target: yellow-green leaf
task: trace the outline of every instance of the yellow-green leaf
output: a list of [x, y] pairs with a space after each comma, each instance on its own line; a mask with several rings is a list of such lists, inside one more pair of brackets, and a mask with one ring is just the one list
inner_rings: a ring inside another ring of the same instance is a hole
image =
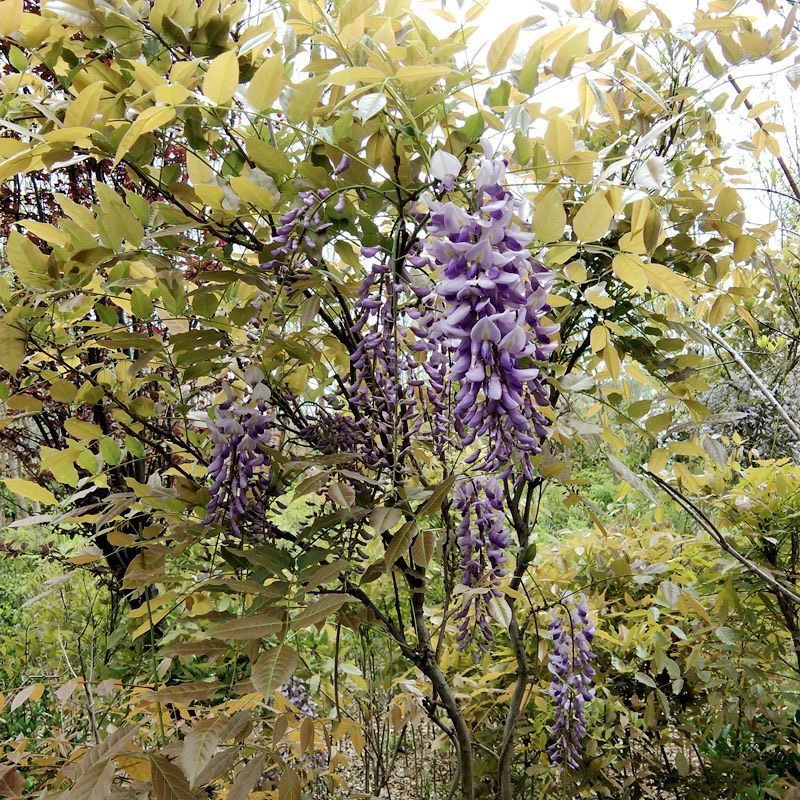
[[287, 115], [290, 121], [297, 124], [310, 118], [320, 99], [322, 92], [322, 86], [318, 77], [311, 77], [298, 85], [295, 89], [287, 108]]
[[608, 231], [614, 212], [613, 208], [609, 202], [609, 197], [605, 191], [598, 191], [590, 197], [586, 203], [580, 208], [573, 219], [572, 226], [576, 236], [581, 242], [593, 242], [598, 240]]
[[10, 490], [15, 494], [31, 500], [49, 505], [54, 505], [58, 503], [57, 499], [53, 493], [47, 489], [37, 484], [32, 481], [18, 478], [4, 478], [3, 481]]
[[340, 70], [333, 73], [328, 77], [328, 81], [331, 85], [342, 86], [353, 85], [357, 83], [373, 83], [382, 81], [386, 76], [378, 69], [371, 67], [362, 66], [360, 67], [351, 67]]
[[254, 687], [267, 699], [271, 698], [274, 692], [288, 680], [294, 672], [298, 662], [298, 655], [290, 646], [282, 645], [270, 649], [261, 654], [252, 669], [251, 678]]
[[272, 209], [279, 198], [279, 195], [276, 190], [271, 190], [271, 187], [262, 186], [247, 178], [242, 176], [235, 176], [230, 179], [230, 185], [233, 190], [243, 201], [252, 205], [258, 208]]
[[23, 18], [23, 0], [3, 0], [0, 3], [0, 36], [9, 37], [18, 32], [22, 24]]
[[384, 557], [384, 562], [387, 569], [391, 569], [394, 564], [409, 547], [413, 538], [417, 531], [417, 525], [413, 520], [403, 525], [393, 536], [391, 540], [387, 545]]
[[19, 306], [6, 315], [0, 325], [0, 366], [9, 373], [13, 375], [17, 372], [25, 357], [26, 351], [26, 338], [25, 333], [19, 326], [15, 318], [19, 316]]
[[36, 288], [45, 288], [48, 284], [48, 258], [28, 237], [13, 229], [9, 234], [6, 246], [6, 257], [14, 272], [24, 285]]
[[653, 263], [643, 264], [648, 278], [648, 282], [655, 291], [670, 295], [687, 303], [691, 302], [692, 298], [690, 285], [686, 278], [675, 273], [665, 266]]
[[292, 622], [292, 629], [297, 630], [323, 622], [350, 599], [348, 595], [340, 593], [323, 595], [303, 609], [297, 617]]
[[105, 82], [98, 80], [82, 90], [67, 108], [64, 118], [64, 128], [90, 126], [98, 110]]
[[612, 259], [612, 268], [615, 275], [634, 289], [637, 293], [642, 294], [646, 290], [648, 283], [647, 276], [642, 261], [634, 255], [626, 253], [619, 253]]
[[522, 25], [522, 23], [515, 23], [504, 30], [491, 44], [487, 56], [487, 65], [491, 73], [495, 74], [504, 68], [514, 52]]
[[210, 64], [204, 77], [202, 85], [202, 92], [211, 102], [220, 105], [226, 104], [232, 99], [239, 82], [239, 67], [237, 53], [233, 50], [228, 50], [215, 58]]
[[170, 122], [175, 118], [176, 112], [174, 107], [162, 106], [154, 106], [142, 112], [126, 131], [119, 144], [115, 156], [114, 163], [117, 164], [129, 151], [134, 145], [139, 137], [156, 129]]
[[562, 119], [557, 117], [550, 120], [543, 138], [544, 144], [547, 149], [557, 163], [562, 165], [569, 161], [575, 152], [575, 143], [573, 133], [571, 127]]
[[277, 56], [271, 56], [263, 61], [249, 83], [246, 94], [248, 102], [258, 111], [262, 111], [271, 107], [280, 94], [285, 84], [285, 78], [283, 60]]
[[440, 78], [453, 72], [449, 67], [434, 65], [417, 65], [415, 66], [405, 66], [398, 69], [394, 75], [394, 78], [401, 82], [410, 82], [427, 79], [432, 80]]
[[538, 240], [543, 243], [547, 243], [560, 240], [563, 236], [566, 223], [566, 214], [561, 196], [558, 188], [554, 186], [541, 192], [536, 198], [533, 223], [534, 232]]

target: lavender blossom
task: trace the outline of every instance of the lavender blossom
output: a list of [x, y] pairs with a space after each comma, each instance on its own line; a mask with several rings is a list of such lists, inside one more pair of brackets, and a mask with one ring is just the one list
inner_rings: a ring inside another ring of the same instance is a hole
[[491, 642], [494, 638], [490, 625], [488, 612], [491, 599], [501, 597], [499, 585], [505, 574], [504, 566], [507, 561], [505, 550], [509, 537], [503, 512], [503, 494], [500, 485], [495, 478], [482, 476], [461, 484], [456, 491], [455, 504], [461, 515], [457, 537], [463, 571], [460, 583], [473, 591], [467, 592], [465, 602], [455, 618], [460, 620], [457, 647], [461, 650], [466, 649], [477, 638], [482, 649], [486, 649], [479, 641]]
[[592, 665], [595, 656], [591, 648], [595, 630], [584, 596], [572, 610], [569, 617], [569, 630], [565, 628], [561, 617], [553, 609], [549, 628], [553, 643], [548, 668], [552, 676], [549, 692], [556, 705], [554, 723], [550, 732], [550, 743], [548, 751], [551, 762], [562, 770], [566, 768], [577, 769], [586, 730], [585, 704], [596, 696], [591, 686], [595, 671]]
[[301, 191], [298, 195], [299, 203], [279, 218], [279, 224], [272, 239], [273, 247], [270, 259], [262, 264], [262, 268], [280, 272], [290, 267], [294, 261], [302, 258], [312, 265], [318, 265], [321, 260], [322, 234], [330, 228], [332, 223], [323, 221], [320, 215], [320, 206], [330, 195], [330, 190], [325, 187], [317, 191]]
[[[291, 762], [301, 767], [313, 781], [315, 791], [312, 797], [328, 796], [326, 785], [315, 775], [315, 771], [323, 769], [328, 763], [327, 751], [320, 749], [315, 749], [313, 753], [305, 753], [298, 755], [290, 747], [281, 746], [278, 751], [281, 759], [285, 762]], [[314, 719], [318, 716], [316, 703], [311, 697], [303, 680], [294, 675], [280, 688], [280, 692], [292, 707], [295, 712], [301, 716]], [[266, 787], [277, 788], [281, 776], [277, 769], [271, 769], [264, 774], [262, 784]]]
[[[448, 439], [446, 411], [443, 400], [445, 359], [433, 357], [420, 361], [416, 353], [428, 353], [428, 345], [415, 339], [412, 324], [417, 319], [419, 302], [430, 290], [412, 283], [408, 271], [428, 264], [419, 254], [419, 244], [414, 244], [404, 258], [402, 265], [395, 263], [394, 268], [381, 257], [378, 247], [361, 247], [362, 257], [373, 259], [368, 273], [361, 285], [354, 309], [356, 320], [350, 331], [356, 342], [351, 358], [355, 378], [347, 390], [351, 405], [358, 415], [358, 421], [375, 455], [374, 466], [400, 468], [413, 438], [422, 435], [424, 427], [429, 434], [435, 451], [442, 453]], [[393, 444], [399, 439], [401, 443], [396, 449]]]
[[316, 710], [317, 708], [316, 702], [312, 699], [303, 680], [294, 675], [281, 687], [280, 692], [299, 713], [313, 718], [317, 716]]
[[248, 402], [237, 401], [231, 397], [216, 408], [213, 422], [209, 421], [213, 449], [208, 471], [213, 481], [206, 525], [229, 519], [233, 532], [239, 535], [241, 523], [247, 516], [247, 508], [255, 492], [267, 490], [270, 483], [270, 463], [266, 449], [273, 443], [274, 431], [272, 427], [274, 416], [267, 408], [268, 389], [261, 383], [255, 384]]
[[[538, 409], [550, 402], [536, 362], [546, 361], [556, 346], [557, 325], [545, 325], [542, 318], [549, 309], [545, 298], [555, 276], [530, 256], [527, 247], [534, 235], [522, 231], [514, 220], [520, 205], [503, 186], [507, 161], [493, 158], [486, 144], [486, 158], [482, 161], [476, 181], [476, 210], [470, 213], [452, 202], [429, 201], [431, 215], [425, 252], [441, 270], [441, 278], [433, 290], [444, 306], [433, 319], [421, 320], [416, 332], [423, 337], [425, 333], [454, 359], [448, 379], [458, 385], [455, 410], [463, 446], [467, 446], [486, 434], [490, 442], [481, 467], [487, 471], [506, 470], [515, 449], [527, 456], [540, 452], [540, 443], [547, 435], [547, 420]], [[525, 469], [530, 473], [530, 464], [524, 459]]]

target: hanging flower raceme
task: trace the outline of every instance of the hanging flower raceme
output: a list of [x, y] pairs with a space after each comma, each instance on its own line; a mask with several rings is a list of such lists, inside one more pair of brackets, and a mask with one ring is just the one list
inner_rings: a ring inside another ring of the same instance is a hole
[[[354, 309], [355, 322], [350, 331], [357, 343], [350, 357], [356, 378], [348, 388], [351, 406], [357, 414], [360, 427], [375, 443], [373, 454], [382, 451], [380, 459], [384, 466], [401, 464], [412, 439], [420, 434], [426, 421], [434, 448], [442, 448], [446, 436], [440, 392], [431, 391], [430, 382], [441, 378], [440, 369], [430, 360], [420, 364], [414, 354], [420, 350], [426, 351], [428, 346], [411, 339], [410, 326], [415, 318], [420, 295], [431, 291], [411, 284], [406, 271], [402, 276], [393, 272], [391, 264], [381, 259], [377, 247], [362, 247], [361, 254], [371, 260], [369, 271], [362, 282]], [[405, 257], [406, 268], [416, 266], [419, 257], [417, 245]], [[400, 440], [397, 450], [393, 444]]]
[[[316, 702], [312, 698], [304, 681], [294, 675], [279, 689], [280, 693], [298, 716], [310, 719], [316, 719], [318, 715]], [[281, 746], [278, 751], [282, 760], [299, 766], [307, 773], [307, 777], [315, 778], [313, 771], [322, 769], [329, 764], [327, 750], [314, 748], [311, 752], [298, 753], [296, 749], [286, 746]], [[280, 780], [280, 770], [272, 769], [265, 773], [262, 780], [265, 786], [277, 787]], [[312, 797], [327, 796], [326, 786], [320, 780], [318, 784], [320, 792], [313, 792]]]
[[591, 647], [595, 628], [584, 596], [571, 611], [566, 626], [557, 611], [552, 611], [549, 629], [553, 642], [548, 668], [552, 676], [549, 692], [555, 704], [555, 718], [550, 734], [549, 756], [552, 763], [560, 768], [577, 769], [586, 730], [585, 704], [594, 697], [594, 691], [591, 687], [595, 672], [592, 663], [595, 657]]
[[323, 188], [318, 191], [301, 191], [298, 195], [299, 203], [282, 215], [272, 241], [274, 245], [270, 259], [263, 264], [262, 268], [280, 272], [301, 258], [316, 266], [320, 259], [320, 252], [323, 241], [322, 235], [333, 225], [330, 221], [323, 221], [319, 211], [323, 203], [330, 195], [330, 189]]
[[226, 400], [215, 409], [214, 419], [209, 421], [213, 450], [208, 470], [213, 482], [210, 490], [211, 496], [206, 524], [229, 521], [233, 532], [239, 535], [241, 523], [248, 517], [248, 507], [255, 496], [266, 491], [270, 484], [270, 463], [266, 450], [275, 445], [274, 414], [267, 408], [268, 388], [258, 381], [254, 386], [248, 402], [238, 401], [232, 397]]
[[280, 689], [281, 694], [289, 701], [299, 713], [311, 717], [316, 717], [317, 704], [310, 695], [304, 681], [294, 674]]
[[515, 221], [520, 205], [503, 185], [507, 162], [493, 158], [487, 145], [487, 152], [476, 177], [476, 211], [469, 212], [452, 202], [430, 201], [429, 237], [424, 247], [428, 256], [441, 270], [441, 278], [433, 289], [442, 306], [425, 333], [445, 351], [453, 355], [449, 379], [458, 385], [455, 410], [463, 446], [471, 444], [477, 437], [488, 436], [489, 444], [482, 466], [487, 472], [506, 469], [514, 450], [526, 455], [539, 453], [542, 440], [547, 436], [547, 421], [538, 408], [548, 404], [548, 395], [536, 363], [547, 360], [555, 345], [556, 325], [545, 325], [542, 318], [550, 310], [545, 298], [555, 276], [532, 257], [526, 248], [534, 236], [521, 230]]
[[456, 616], [459, 621], [459, 632], [457, 638], [458, 649], [466, 649], [474, 640], [489, 642], [493, 640], [490, 619], [493, 606], [498, 604], [502, 595], [499, 585], [505, 574], [504, 566], [507, 561], [506, 551], [509, 535], [503, 511], [503, 491], [495, 478], [481, 476], [460, 484], [456, 491], [455, 505], [461, 514], [457, 537], [463, 571], [460, 583], [467, 588], [462, 607]]

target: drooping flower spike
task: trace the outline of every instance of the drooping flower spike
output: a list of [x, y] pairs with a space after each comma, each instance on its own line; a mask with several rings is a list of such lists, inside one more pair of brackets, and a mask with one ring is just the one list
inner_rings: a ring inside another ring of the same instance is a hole
[[266, 491], [270, 484], [270, 464], [266, 449], [275, 444], [274, 415], [267, 407], [268, 389], [263, 383], [256, 382], [247, 401], [237, 401], [232, 395], [215, 409], [214, 418], [208, 421], [213, 446], [212, 457], [207, 470], [213, 482], [210, 489], [211, 499], [205, 524], [228, 521], [233, 532], [238, 535], [241, 531], [241, 525], [248, 515], [248, 507], [256, 493]]
[[[330, 195], [330, 190], [326, 188], [315, 191], [299, 191], [297, 204], [279, 217], [279, 224], [272, 239], [273, 249], [270, 258], [262, 264], [262, 268], [279, 274], [292, 266], [297, 266], [298, 261], [304, 260], [313, 265], [320, 263], [323, 240], [322, 235], [333, 225], [329, 220], [323, 221], [319, 210], [322, 204]], [[345, 200], [342, 194], [340, 201]]]
[[475, 189], [475, 210], [470, 212], [450, 201], [429, 200], [430, 217], [425, 252], [442, 273], [433, 290], [440, 301], [438, 313], [421, 321], [415, 333], [427, 336], [453, 358], [448, 380], [458, 385], [455, 410], [464, 447], [486, 435], [489, 443], [481, 466], [487, 473], [506, 470], [515, 451], [522, 453], [526, 471], [530, 474], [530, 465], [525, 456], [538, 453], [543, 439], [547, 436], [547, 421], [538, 408], [548, 405], [548, 395], [537, 363], [547, 360], [556, 346], [557, 325], [545, 325], [543, 319], [548, 310], [547, 292], [555, 276], [531, 256], [527, 248], [534, 236], [522, 230], [516, 220], [521, 205], [504, 186], [507, 161], [492, 157], [491, 148], [485, 144], [486, 156], [479, 167]]
[[457, 649], [464, 650], [474, 641], [482, 650], [494, 637], [491, 629], [489, 609], [492, 600], [501, 597], [500, 583], [505, 574], [504, 566], [507, 562], [506, 547], [508, 543], [509, 534], [503, 512], [503, 494], [501, 486], [494, 477], [480, 476], [458, 485], [454, 504], [461, 514], [457, 537], [461, 558], [462, 575], [460, 583], [468, 589], [462, 607], [455, 617], [459, 620], [459, 632], [457, 638]]
[[548, 668], [552, 676], [549, 693], [555, 704], [554, 722], [550, 732], [549, 759], [561, 770], [578, 768], [586, 730], [585, 704], [594, 698], [595, 694], [592, 684], [595, 673], [592, 663], [595, 655], [591, 648], [595, 630], [585, 597], [581, 596], [580, 601], [570, 610], [567, 626], [556, 611], [552, 610], [549, 629], [553, 644], [549, 659]]
[[[403, 463], [412, 439], [424, 434], [428, 436], [435, 452], [443, 454], [445, 445], [450, 441], [444, 398], [446, 389], [445, 360], [440, 354], [428, 352], [428, 345], [412, 337], [412, 325], [418, 317], [417, 304], [430, 293], [430, 288], [413, 284], [408, 274], [408, 268], [419, 269], [429, 262], [419, 255], [420, 246], [416, 243], [405, 256], [403, 271], [378, 247], [361, 247], [361, 255], [370, 261], [369, 271], [360, 286], [354, 309], [355, 322], [350, 331], [356, 342], [350, 360], [356, 377], [346, 390], [365, 437], [366, 449], [373, 451], [371, 466], [395, 467]], [[418, 353], [425, 354], [422, 361], [417, 358]], [[399, 450], [393, 447], [400, 439]]]

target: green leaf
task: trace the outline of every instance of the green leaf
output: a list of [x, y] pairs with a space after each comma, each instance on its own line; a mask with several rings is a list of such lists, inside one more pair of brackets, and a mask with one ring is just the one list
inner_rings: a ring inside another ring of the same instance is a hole
[[414, 536], [417, 530], [417, 526], [414, 521], [410, 521], [401, 527], [394, 535], [386, 547], [384, 558], [385, 567], [388, 571], [409, 547]]
[[81, 772], [86, 772], [94, 765], [111, 758], [126, 749], [139, 729], [139, 725], [125, 724], [107, 736], [85, 753], [77, 764], [71, 765], [70, 769], [76, 768]]
[[415, 514], [416, 518], [423, 517], [438, 512], [453, 487], [456, 477], [452, 475], [447, 478], [435, 486], [431, 494], [422, 506], [418, 508]]
[[398, 523], [402, 520], [404, 516], [402, 511], [395, 507], [378, 507], [373, 510], [369, 518], [369, 523], [377, 536], [384, 532], [390, 530]]
[[203, 702], [214, 696], [225, 685], [218, 681], [209, 682], [203, 681], [191, 681], [171, 686], [164, 686], [153, 694], [154, 698], [160, 702], [165, 703], [187, 705], [193, 702]]
[[287, 116], [289, 121], [296, 124], [310, 119], [320, 100], [323, 87], [319, 77], [311, 77], [299, 84], [295, 89], [287, 108]]
[[337, 594], [325, 594], [302, 610], [292, 621], [292, 629], [297, 630], [323, 622], [350, 599], [348, 595], [336, 593]]
[[657, 685], [653, 679], [653, 678], [646, 674], [641, 672], [636, 672], [635, 675], [636, 680], [645, 685], [652, 688], [657, 688]]
[[180, 757], [180, 765], [192, 788], [196, 785], [196, 780], [202, 773], [214, 755], [229, 721], [225, 718], [219, 718], [212, 721], [204, 721], [195, 725], [185, 737]]
[[104, 800], [109, 796], [111, 785], [115, 772], [116, 766], [113, 760], [104, 760], [95, 764], [85, 771], [67, 793], [70, 800]]
[[99, 441], [99, 450], [102, 457], [106, 464], [115, 465], [120, 463], [123, 455], [120, 447], [112, 437], [106, 436]]
[[137, 287], [131, 291], [131, 309], [135, 316], [142, 320], [146, 320], [150, 319], [153, 313], [153, 304], [150, 297]]
[[224, 640], [258, 640], [279, 633], [283, 627], [283, 621], [276, 611], [258, 615], [254, 615], [228, 621], [214, 625], [208, 632], [209, 637]]
[[156, 800], [194, 800], [187, 778], [178, 765], [170, 761], [160, 754], [152, 754], [150, 758], [151, 762], [151, 781], [153, 794]]
[[258, 167], [275, 177], [282, 177], [292, 173], [292, 164], [283, 152], [269, 144], [256, 137], [251, 137], [246, 140], [245, 146], [248, 154]]
[[264, 773], [265, 756], [259, 755], [250, 760], [237, 774], [229, 791], [228, 791], [226, 800], [247, 800], [250, 793]]
[[284, 766], [279, 783], [278, 792], [278, 800], [301, 800], [301, 786], [299, 778], [295, 770], [287, 766]]
[[736, 636], [734, 631], [728, 627], [722, 626], [715, 629], [715, 634], [720, 641], [728, 645], [733, 645], [736, 641]]

